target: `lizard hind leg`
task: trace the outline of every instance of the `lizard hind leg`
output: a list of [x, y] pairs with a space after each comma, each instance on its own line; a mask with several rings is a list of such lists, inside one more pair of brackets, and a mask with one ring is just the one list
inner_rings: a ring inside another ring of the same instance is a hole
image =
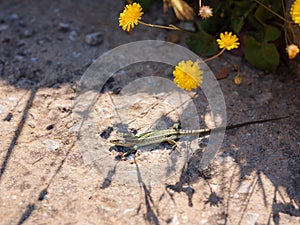
[[166, 141], [172, 146], [172, 150], [176, 148], [177, 146], [177, 145], [176, 141], [175, 141], [171, 139]]
[[172, 147], [170, 152], [169, 155], [171, 155], [173, 151], [177, 148], [177, 144], [176, 141], [175, 141], [171, 139], [167, 140], [167, 141]]

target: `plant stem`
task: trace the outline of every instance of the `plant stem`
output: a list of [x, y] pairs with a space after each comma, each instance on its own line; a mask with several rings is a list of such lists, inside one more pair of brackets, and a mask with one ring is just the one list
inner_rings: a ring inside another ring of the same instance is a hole
[[166, 26], [160, 25], [151, 24], [143, 22], [144, 21], [139, 21], [140, 24], [151, 27], [166, 29], [173, 30], [180, 30], [178, 31], [183, 30], [173, 25]]
[[265, 5], [258, 0], [254, 0], [254, 1], [263, 7], [267, 10], [275, 15], [279, 18], [288, 23], [290, 23], [290, 21], [280, 15]]
[[224, 47], [219, 53], [211, 57], [204, 60], [202, 61], [206, 62], [210, 61], [216, 58], [222, 54], [224, 53], [225, 49]]

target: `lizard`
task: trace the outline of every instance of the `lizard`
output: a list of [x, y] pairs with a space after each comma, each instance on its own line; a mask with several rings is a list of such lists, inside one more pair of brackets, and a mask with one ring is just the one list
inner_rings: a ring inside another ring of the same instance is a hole
[[125, 133], [123, 137], [114, 139], [110, 139], [110, 143], [116, 146], [126, 147], [131, 148], [129, 151], [124, 154], [124, 158], [125, 157], [131, 154], [135, 154], [139, 146], [140, 147], [145, 146], [153, 144], [158, 144], [163, 142], [167, 142], [172, 145], [172, 149], [176, 148], [176, 142], [175, 140], [181, 137], [186, 136], [200, 136], [208, 135], [212, 131], [217, 131], [234, 129], [253, 124], [263, 123], [283, 119], [289, 117], [287, 116], [282, 117], [267, 119], [251, 121], [246, 122], [233, 125], [225, 126], [227, 127], [206, 128], [194, 130], [187, 130], [178, 128], [178, 124], [176, 124], [170, 129], [149, 131], [138, 135], [134, 135], [129, 133]]

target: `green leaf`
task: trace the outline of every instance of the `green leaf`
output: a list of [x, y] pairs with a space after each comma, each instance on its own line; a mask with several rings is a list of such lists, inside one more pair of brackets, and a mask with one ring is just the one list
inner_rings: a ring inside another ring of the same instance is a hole
[[241, 30], [244, 24], [244, 19], [242, 18], [233, 18], [231, 21], [231, 26], [233, 30], [236, 34], [240, 33]]
[[262, 30], [264, 29], [264, 25], [259, 21], [258, 21], [256, 17], [250, 14], [247, 19], [251, 28], [253, 28], [250, 30]]
[[[143, 10], [143, 12], [148, 12], [152, 4], [151, 0], [134, 0], [133, 2], [136, 2], [140, 4]], [[131, 1], [127, 0], [124, 0], [124, 4], [126, 5], [131, 3]]]
[[279, 54], [274, 44], [265, 42], [261, 43], [257, 42], [253, 37], [249, 36], [245, 36], [244, 41], [245, 39], [245, 57], [249, 63], [250, 63], [254, 66], [259, 69], [270, 71], [272, 71], [276, 69], [276, 68], [279, 64]]
[[214, 36], [211, 35], [206, 33], [203, 31], [199, 30], [199, 32], [188, 37], [186, 41], [189, 48], [197, 54], [201, 55], [202, 56], [211, 56], [217, 53], [218, 51], [218, 46]]
[[254, 15], [261, 23], [268, 23], [267, 21], [272, 19], [272, 22], [279, 19], [274, 13], [281, 14], [279, 15], [283, 16], [282, 2], [283, 1], [275, 1], [270, 0], [266, 1], [263, 1], [263, 4], [267, 6], [269, 10], [260, 5], [258, 6], [256, 11]]
[[228, 19], [221, 18], [217, 16], [213, 16], [212, 18], [203, 20], [196, 20], [196, 25], [198, 29], [206, 32], [207, 33], [218, 33], [220, 30], [224, 25], [224, 23], [227, 23]]
[[273, 14], [269, 11], [260, 5], [260, 7], [259, 5], [254, 15], [257, 20], [263, 23], [267, 20], [273, 18], [274, 16], [274, 14]]
[[265, 31], [265, 35], [264, 40], [266, 42], [274, 41], [280, 37], [281, 33], [281, 31], [277, 28], [273, 26], [267, 26]]

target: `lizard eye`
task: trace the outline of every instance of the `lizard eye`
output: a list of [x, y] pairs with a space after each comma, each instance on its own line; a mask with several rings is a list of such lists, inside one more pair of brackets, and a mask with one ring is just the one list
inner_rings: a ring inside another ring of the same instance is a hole
[[177, 130], [181, 129], [181, 123], [179, 122], [177, 124], [176, 122], [173, 126], [173, 129]]

